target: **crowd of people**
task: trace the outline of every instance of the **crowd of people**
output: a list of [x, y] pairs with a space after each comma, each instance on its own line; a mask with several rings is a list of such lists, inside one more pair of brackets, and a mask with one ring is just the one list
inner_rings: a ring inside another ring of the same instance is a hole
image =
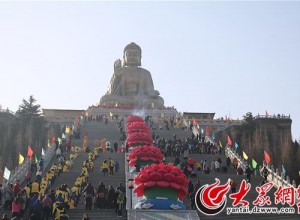
[[[125, 207], [125, 188], [121, 182], [116, 188], [110, 184], [107, 189], [103, 181], [99, 183], [98, 187], [94, 188], [89, 180], [89, 174], [94, 171], [94, 162], [97, 158], [100, 152], [103, 152], [101, 146], [96, 147], [88, 151], [83, 151], [83, 147], [75, 146], [69, 147], [68, 141], [64, 141], [56, 147], [56, 162], [52, 164], [48, 170], [44, 170], [43, 163], [43, 159], [36, 164], [33, 160], [31, 165], [25, 176], [25, 186], [22, 188], [18, 180], [15, 184], [8, 184], [4, 186], [0, 185], [0, 207], [2, 207], [2, 200], [4, 201], [3, 208], [7, 212], [11, 212], [11, 218], [8, 218], [9, 214], [4, 214], [2, 219], [22, 219], [26, 216], [26, 219], [35, 220], [49, 220], [47, 219], [60, 220], [68, 219], [67, 210], [77, 207], [79, 201], [82, 196], [84, 197], [85, 209], [89, 210], [93, 208], [98, 209], [109, 208], [115, 210], [118, 216], [122, 216], [122, 211]], [[60, 175], [64, 172], [69, 172], [73, 165], [80, 151], [86, 152], [88, 158], [83, 162], [80, 175], [76, 179], [73, 186], [65, 184], [55, 187], [55, 182]], [[118, 174], [120, 167], [119, 163], [111, 158], [104, 160], [101, 164], [100, 171], [105, 175], [114, 175]], [[88, 214], [84, 212], [83, 219], [89, 219]], [[107, 153], [111, 151], [105, 142]]]

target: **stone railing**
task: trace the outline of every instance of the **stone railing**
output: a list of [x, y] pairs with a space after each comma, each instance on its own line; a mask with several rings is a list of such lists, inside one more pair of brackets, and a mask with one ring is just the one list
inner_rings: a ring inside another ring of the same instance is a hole
[[246, 166], [249, 164], [239, 155], [237, 154], [239, 153], [234, 152], [230, 147], [226, 147], [225, 150], [225, 154], [227, 158], [228, 156], [231, 160], [231, 161], [235, 158], [237, 158], [238, 162], [238, 164], [243, 170], [244, 171], [246, 170]]
[[[268, 182], [272, 182], [277, 189], [279, 186], [286, 187], [292, 187], [297, 188], [296, 183], [294, 179], [291, 183], [290, 177], [288, 176], [285, 177], [284, 173], [280, 173], [278, 168], [275, 169], [273, 165], [266, 164], [264, 160], [262, 167], [261, 165], [259, 168], [259, 173], [262, 177], [263, 176], [262, 173], [263, 167], [266, 167], [268, 169], [269, 173], [267, 177]], [[239, 164], [242, 168], [244, 171], [247, 165], [247, 163], [243, 158], [231, 149], [228, 147], [226, 147], [226, 154], [227, 158], [229, 155], [230, 159], [237, 158]]]
[[263, 167], [265, 167], [268, 169], [269, 173], [268, 177], [267, 178], [268, 182], [272, 182], [277, 189], [279, 186], [286, 187], [297, 187], [296, 184], [295, 180], [291, 181], [289, 176], [286, 176], [286, 178], [284, 172], [280, 173], [278, 168], [275, 169], [273, 165], [266, 164], [264, 160], [263, 164]]
[[[26, 158], [23, 163], [13, 170], [11, 173], [9, 180], [4, 183], [8, 184], [10, 183], [14, 184], [18, 179], [20, 183], [24, 181], [25, 179], [26, 173], [30, 167], [30, 159]], [[52, 159], [55, 154], [55, 148], [56, 148], [55, 144], [52, 144], [51, 147], [46, 150], [44, 158], [44, 169], [50, 163]]]
[[280, 115], [281, 114], [274, 115], [276, 114], [272, 115], [259, 115], [259, 114], [255, 116], [254, 119], [262, 118], [266, 118], [279, 119], [290, 119], [290, 115], [282, 115], [284, 114]]

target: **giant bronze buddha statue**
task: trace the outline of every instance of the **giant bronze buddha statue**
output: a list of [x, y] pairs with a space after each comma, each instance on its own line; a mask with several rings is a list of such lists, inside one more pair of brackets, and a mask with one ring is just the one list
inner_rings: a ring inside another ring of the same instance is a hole
[[159, 92], [154, 89], [151, 73], [145, 69], [141, 68], [141, 49], [138, 45], [134, 43], [130, 43], [124, 48], [123, 55], [123, 62], [119, 59], [115, 61], [114, 66], [114, 72], [107, 91], [105, 95], [100, 99], [100, 105], [114, 105], [127, 106], [160, 107], [164, 107], [164, 100], [159, 96]]

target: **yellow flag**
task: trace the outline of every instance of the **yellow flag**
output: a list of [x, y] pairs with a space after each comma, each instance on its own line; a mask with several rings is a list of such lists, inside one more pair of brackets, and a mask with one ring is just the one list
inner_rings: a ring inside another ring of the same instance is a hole
[[51, 146], [50, 141], [50, 139], [48, 139], [48, 143], [47, 146], [50, 147]]
[[70, 133], [70, 128], [67, 126], [65, 130], [65, 133], [68, 134]]
[[246, 160], [248, 160], [248, 156], [243, 150], [243, 158]]
[[24, 162], [24, 158], [19, 152], [19, 164], [22, 164]]
[[219, 146], [222, 147], [223, 147], [221, 141], [219, 139]]

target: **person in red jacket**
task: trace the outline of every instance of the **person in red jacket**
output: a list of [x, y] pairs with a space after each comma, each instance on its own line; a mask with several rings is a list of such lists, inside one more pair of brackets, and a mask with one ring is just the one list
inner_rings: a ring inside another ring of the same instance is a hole
[[13, 191], [14, 197], [17, 197], [18, 194], [21, 190], [19, 183], [19, 181], [18, 179], [13, 187]]

